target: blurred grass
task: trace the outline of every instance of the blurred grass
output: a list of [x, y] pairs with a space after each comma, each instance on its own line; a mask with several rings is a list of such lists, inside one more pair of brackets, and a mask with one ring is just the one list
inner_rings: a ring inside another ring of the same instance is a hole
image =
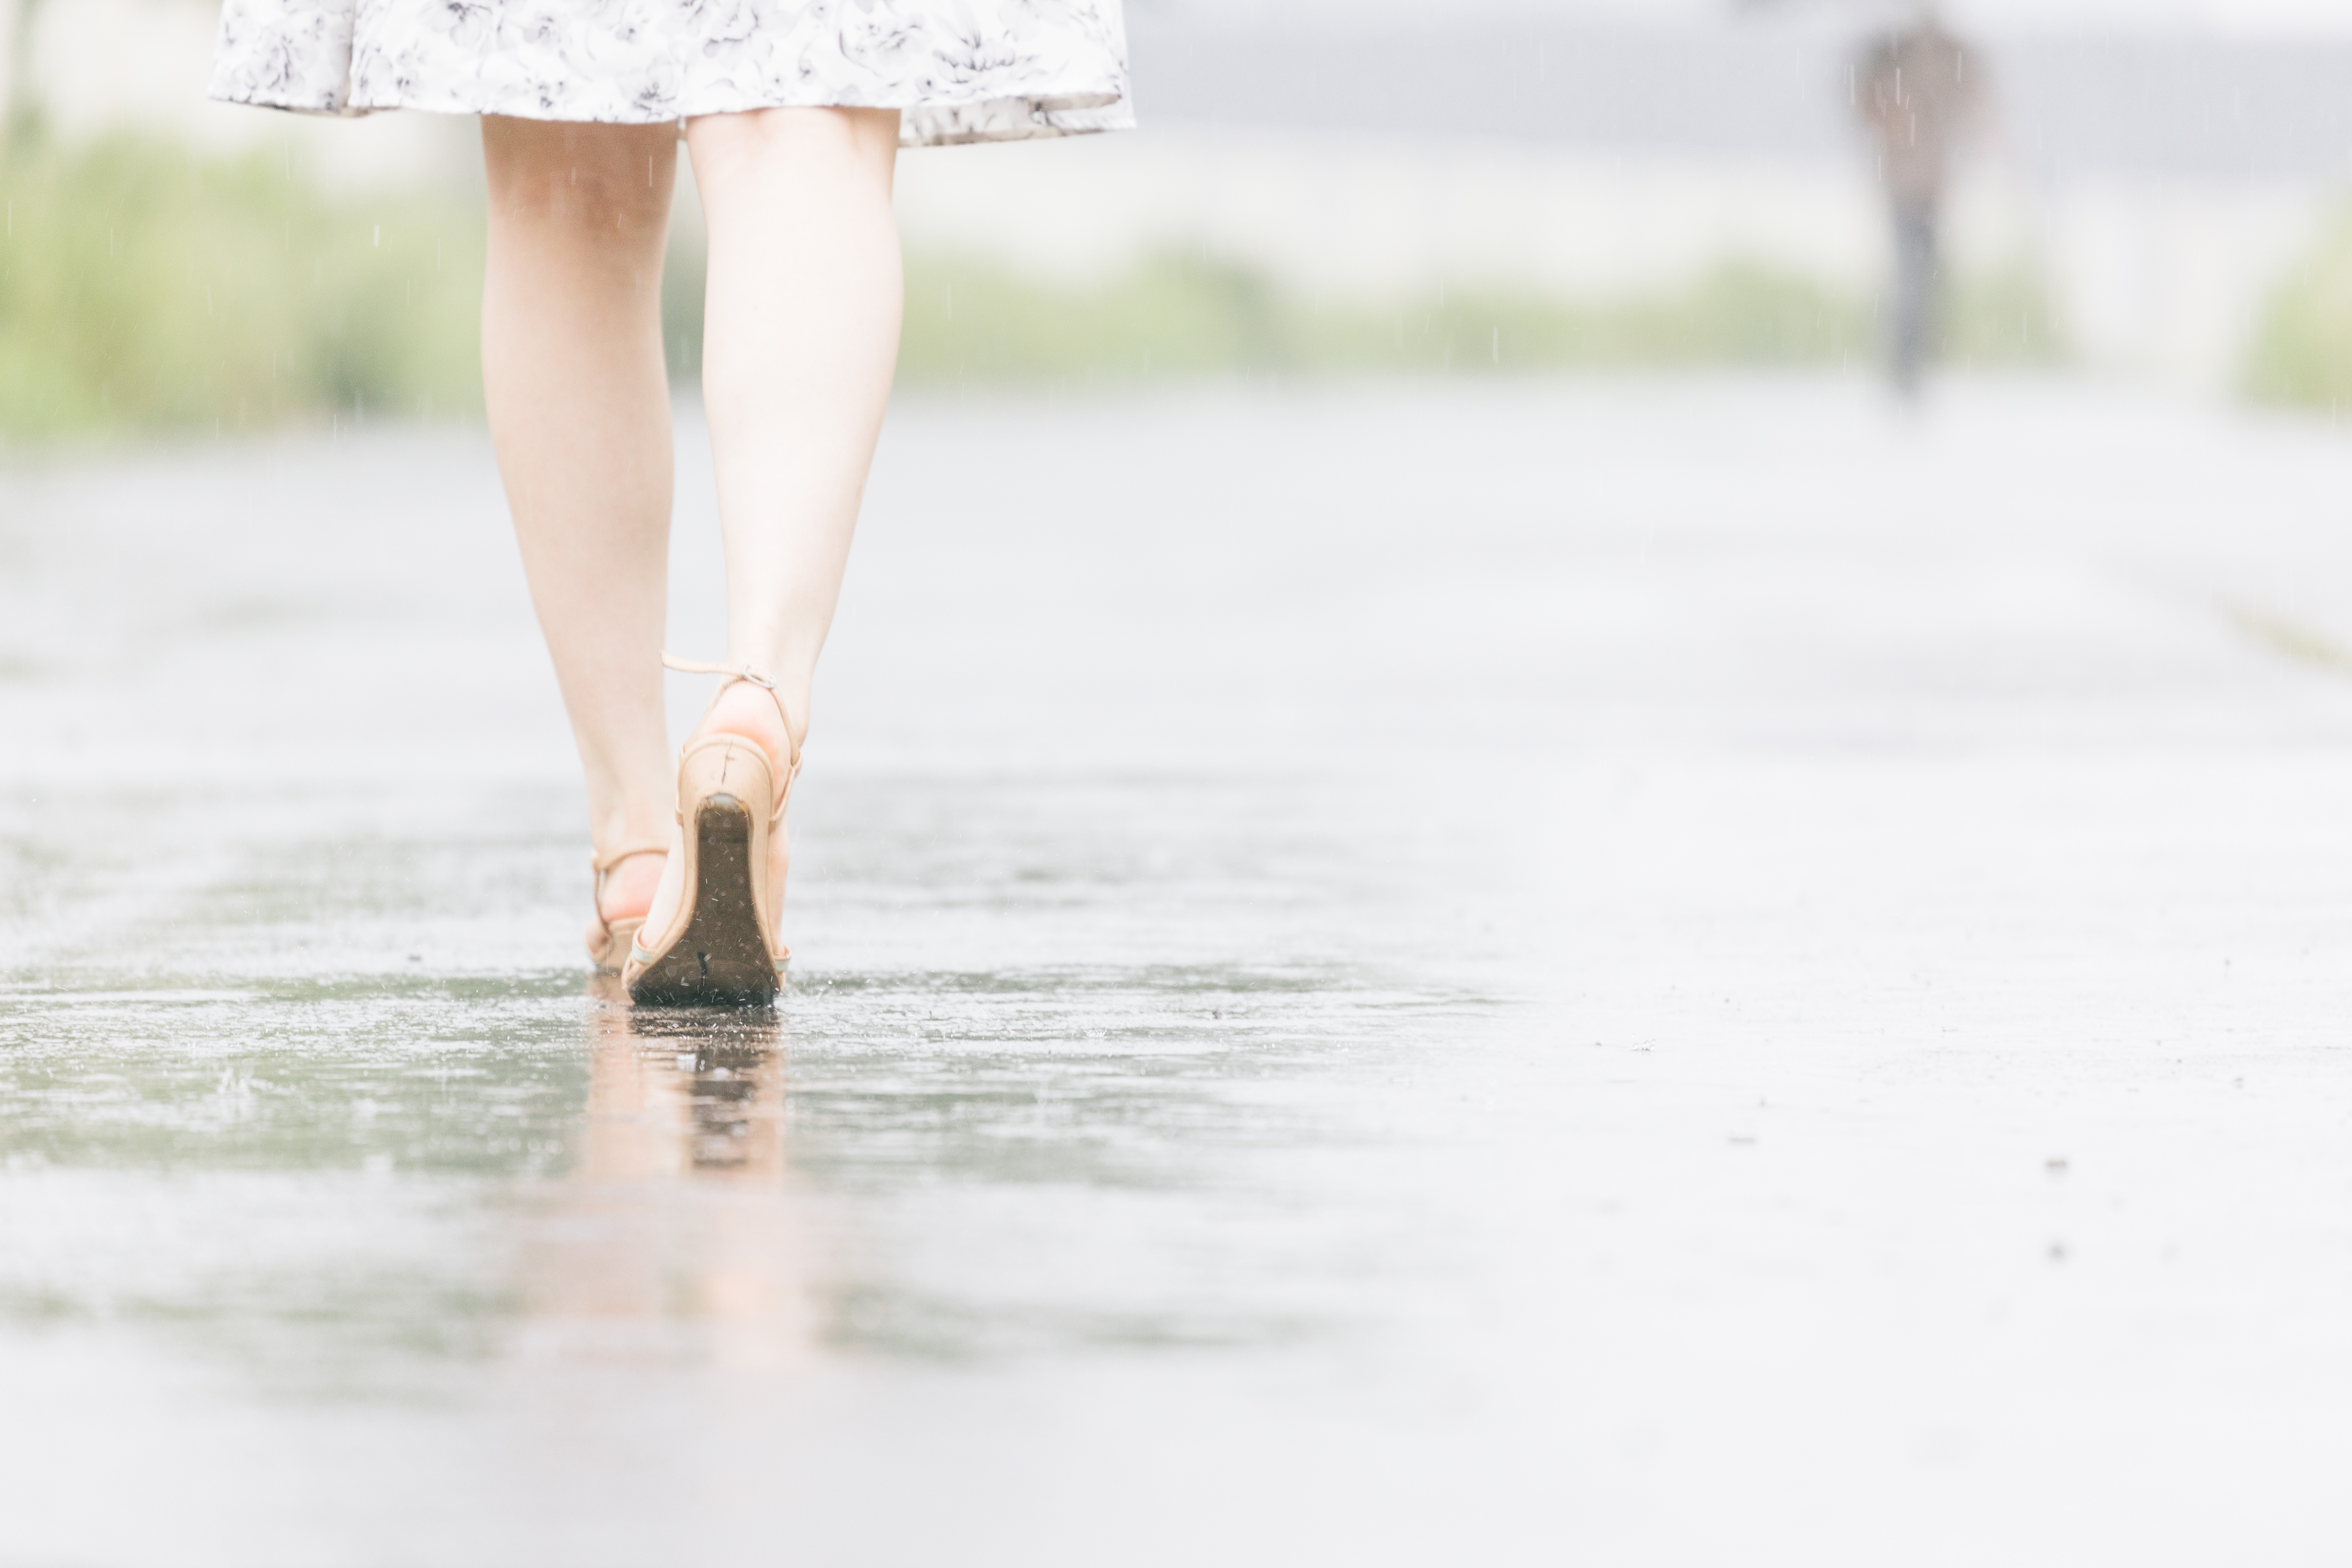
[[[21, 146], [0, 163], [0, 437], [30, 440], [90, 431], [243, 430], [324, 416], [477, 414], [479, 281], [486, 236], [478, 195], [331, 197], [280, 153], [205, 159], [167, 142], [121, 138], [68, 149]], [[1577, 368], [1834, 365], [1874, 362], [1877, 333], [1869, 300], [1784, 269], [1738, 260], [1646, 295], [1583, 303], [1494, 289], [1447, 289], [1385, 306], [1303, 296], [1244, 268], [1195, 257], [1161, 256], [1093, 284], [1055, 283], [973, 258], [911, 255], [899, 380], [908, 385], [1093, 381], [1194, 374], [1508, 374]], [[2063, 349], [2036, 276], [2019, 269], [1953, 289], [1943, 319], [1947, 358], [1971, 363], [2049, 363]], [[680, 234], [663, 291], [667, 349], [674, 377], [689, 384], [699, 371], [702, 265], [696, 235]], [[2352, 324], [2352, 287], [2339, 316]]]
[[472, 411], [479, 405], [477, 317], [483, 245], [482, 220], [461, 203], [403, 197], [332, 202], [279, 156], [205, 159], [166, 143], [121, 137], [68, 150], [19, 147], [0, 167], [5, 232], [0, 234], [0, 435], [37, 437], [87, 430], [191, 427], [245, 430], [330, 412], [426, 414]]
[[2256, 401], [2279, 405], [2338, 409], [2352, 404], [2352, 207], [2338, 213], [2298, 267], [2273, 289], [2258, 314], [2241, 378], [2245, 394]]
[[1947, 289], [1938, 331], [1940, 357], [1948, 363], [1984, 367], [2050, 367], [2064, 363], [2070, 353], [2045, 275], [2031, 263], [2017, 262], [1981, 273], [1964, 276]]

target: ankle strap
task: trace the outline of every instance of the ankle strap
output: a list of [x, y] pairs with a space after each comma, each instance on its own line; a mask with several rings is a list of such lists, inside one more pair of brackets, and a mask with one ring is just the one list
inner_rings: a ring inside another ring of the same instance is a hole
[[607, 873], [624, 860], [640, 855], [651, 853], [667, 853], [668, 842], [666, 838], [631, 841], [602, 852], [592, 854], [591, 865], [599, 887]]
[[683, 659], [666, 651], [660, 656], [665, 668], [682, 673], [723, 675], [729, 678], [719, 689], [720, 692], [738, 681], [750, 683], [766, 689], [775, 702], [783, 723], [785, 739], [792, 751], [786, 765], [786, 791], [796, 778], [802, 764], [802, 746], [794, 740], [793, 718], [772, 677], [749, 662], [735, 665]]
[[738, 665], [687, 660], [665, 651], [660, 658], [665, 668], [677, 672], [694, 674], [724, 674], [737, 679], [749, 681], [774, 691], [775, 686], [773, 679], [757, 668], [748, 663]]

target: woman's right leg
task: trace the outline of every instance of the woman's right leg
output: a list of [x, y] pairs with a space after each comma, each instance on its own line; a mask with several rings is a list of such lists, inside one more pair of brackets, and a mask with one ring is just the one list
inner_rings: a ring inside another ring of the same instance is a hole
[[[483, 136], [489, 195], [489, 242], [483, 318], [484, 379], [488, 419], [526, 571], [583, 764], [593, 841], [600, 850], [670, 836], [676, 795], [665, 731], [660, 661], [673, 468], [670, 414], [659, 317], [660, 276], [677, 154], [676, 125], [618, 126], [484, 118]], [[649, 855], [622, 862], [605, 881], [599, 907], [606, 919], [642, 914], [651, 901], [663, 863]]]
[[[809, 720], [814, 671], [833, 618], [898, 357], [904, 290], [891, 192], [900, 125], [896, 110], [794, 107], [692, 119], [687, 135], [709, 232], [703, 389], [713, 448], [727, 568], [729, 662], [748, 662], [772, 673], [796, 730], [782, 751], [797, 748]], [[733, 689], [719, 702], [748, 725], [766, 725], [775, 706], [756, 693]]]
[[[902, 307], [901, 262], [890, 197], [900, 123], [895, 110], [806, 107], [710, 115], [688, 121], [688, 140], [709, 230], [703, 384], [727, 564], [729, 663], [763, 668], [775, 679], [775, 698], [746, 682], [723, 689], [697, 732], [739, 734], [758, 743], [779, 767], [800, 747], [809, 719], [814, 670], [832, 621], [896, 363]], [[648, 916], [648, 930], [665, 930], [684, 888], [676, 856]], [[781, 906], [789, 850], [785, 835], [771, 839], [768, 885]]]

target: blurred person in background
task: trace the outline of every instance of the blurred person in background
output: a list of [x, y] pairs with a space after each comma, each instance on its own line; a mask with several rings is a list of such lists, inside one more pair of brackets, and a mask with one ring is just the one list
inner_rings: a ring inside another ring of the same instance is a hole
[[[490, 210], [481, 342], [487, 410], [526, 571], [584, 767], [595, 873], [588, 951], [641, 1002], [765, 1005], [779, 989], [787, 796], [801, 764], [815, 664], [830, 626], [891, 382], [902, 315], [902, 273], [890, 192], [899, 147], [1045, 137], [1130, 126], [1120, 0], [869, 0], [855, 7], [794, 4], [633, 7], [551, 0], [457, 6], [443, 0], [226, 0], [210, 94], [226, 101], [335, 115], [404, 109], [480, 117]], [[724, 662], [693, 664], [662, 652], [674, 450], [658, 299], [679, 141], [691, 157], [709, 230], [703, 395], [714, 451], [727, 566], [728, 643]], [[674, 765], [667, 755], [663, 666], [722, 677], [710, 706]]]
[[1973, 52], [1942, 26], [1932, 6], [1922, 6], [1907, 24], [1866, 41], [1855, 67], [1853, 101], [1876, 150], [1879, 174], [1890, 207], [1895, 272], [1886, 347], [1894, 386], [1906, 398], [1916, 397], [1932, 342], [1940, 264], [1940, 222], [1945, 186], [1958, 146], [1976, 126], [1984, 97], [1981, 65]]

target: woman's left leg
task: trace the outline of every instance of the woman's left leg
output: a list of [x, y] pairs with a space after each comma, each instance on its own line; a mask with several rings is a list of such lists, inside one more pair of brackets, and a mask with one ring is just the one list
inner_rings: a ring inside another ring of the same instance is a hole
[[[632, 843], [658, 842], [670, 832], [674, 803], [658, 663], [666, 607], [667, 552], [672, 497], [672, 430], [659, 320], [659, 285], [677, 159], [676, 127], [596, 125], [486, 117], [481, 125], [489, 196], [489, 251], [483, 305], [483, 374], [491, 430], [530, 588], [583, 760], [593, 843], [604, 855]], [[650, 856], [622, 861], [600, 885], [599, 922], [642, 914], [654, 893], [661, 861]]]

